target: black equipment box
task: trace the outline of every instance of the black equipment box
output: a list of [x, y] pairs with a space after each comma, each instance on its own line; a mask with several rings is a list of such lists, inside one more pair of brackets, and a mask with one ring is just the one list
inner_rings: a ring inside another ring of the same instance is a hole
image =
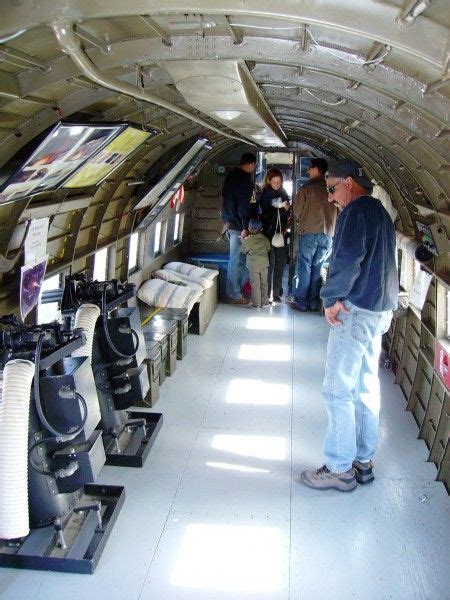
[[158, 313], [151, 319], [157, 322], [160, 320], [175, 320], [177, 323], [177, 359], [182, 360], [187, 352], [187, 339], [189, 323], [188, 322], [189, 316], [188, 309], [184, 308], [161, 308]]
[[178, 331], [177, 322], [174, 320], [162, 320], [156, 321], [154, 318], [142, 328], [145, 340], [147, 333], [157, 333], [166, 335], [168, 340], [168, 358], [166, 364], [166, 375], [172, 376], [176, 368], [177, 360], [177, 343]]
[[85, 484], [95, 482], [106, 460], [103, 444], [101, 430], [95, 430], [87, 442], [79, 443], [71, 442], [62, 449], [55, 452], [52, 457], [53, 462], [55, 469], [65, 468], [70, 462], [75, 461], [79, 464], [73, 475], [56, 479], [59, 493], [70, 493], [76, 491]]

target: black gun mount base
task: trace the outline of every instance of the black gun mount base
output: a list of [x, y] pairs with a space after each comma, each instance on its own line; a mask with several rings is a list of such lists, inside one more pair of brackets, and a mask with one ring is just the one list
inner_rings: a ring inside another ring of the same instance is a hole
[[32, 530], [26, 538], [0, 543], [0, 567], [6, 567], [54, 571], [84, 574], [93, 574], [125, 499], [125, 492], [123, 486], [107, 486], [87, 483], [80, 491], [78, 500], [70, 512], [62, 518], [55, 519], [54, 524]]
[[139, 412], [132, 411], [127, 413], [129, 418], [124, 427], [117, 435], [108, 436], [105, 440], [105, 444], [106, 464], [115, 466], [142, 467], [149, 452], [155, 441], [163, 422], [163, 415], [160, 413]]

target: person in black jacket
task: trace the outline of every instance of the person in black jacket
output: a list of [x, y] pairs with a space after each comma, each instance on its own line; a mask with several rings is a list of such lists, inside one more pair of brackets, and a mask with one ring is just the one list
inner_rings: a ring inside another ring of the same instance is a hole
[[248, 304], [248, 300], [242, 297], [242, 288], [249, 279], [248, 269], [245, 265], [245, 257], [240, 253], [241, 239], [247, 236], [249, 220], [255, 213], [256, 201], [254, 193], [254, 184], [252, 175], [256, 166], [256, 156], [251, 153], [244, 153], [241, 158], [240, 167], [235, 169], [226, 177], [222, 191], [223, 201], [221, 214], [224, 225], [223, 231], [230, 245], [227, 273], [226, 291], [227, 301], [233, 304]]
[[283, 186], [283, 176], [281, 170], [273, 168], [268, 170], [264, 182], [264, 186], [260, 195], [258, 204], [261, 212], [261, 220], [263, 224], [263, 231], [267, 238], [271, 241], [275, 233], [281, 232], [285, 240], [284, 247], [275, 247], [271, 245], [269, 257], [268, 286], [268, 293], [274, 302], [281, 302], [282, 290], [282, 279], [284, 270], [287, 260], [287, 247], [285, 235], [290, 209], [289, 197]]

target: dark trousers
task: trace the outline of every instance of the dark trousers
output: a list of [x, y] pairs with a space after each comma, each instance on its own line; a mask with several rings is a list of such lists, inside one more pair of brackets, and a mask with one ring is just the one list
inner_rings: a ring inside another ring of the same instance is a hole
[[296, 270], [296, 286], [293, 291], [296, 302], [301, 308], [314, 310], [319, 308], [320, 304], [320, 299], [319, 295], [321, 284], [321, 267], [330, 254], [332, 245], [332, 237], [323, 233], [321, 234], [301, 234], [298, 238], [298, 248]]
[[283, 274], [287, 259], [286, 247], [276, 248], [278, 247], [271, 246], [269, 257], [268, 284], [268, 292], [269, 298], [273, 292], [273, 297], [281, 297], [282, 293], [281, 291]]

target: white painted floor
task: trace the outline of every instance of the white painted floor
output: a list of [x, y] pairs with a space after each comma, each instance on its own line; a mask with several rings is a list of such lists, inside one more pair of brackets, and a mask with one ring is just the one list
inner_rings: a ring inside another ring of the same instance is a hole
[[188, 354], [161, 389], [161, 398], [154, 411], [164, 412], [164, 425], [143, 469], [103, 468], [100, 482], [126, 485], [126, 500], [94, 576], [8, 570], [0, 570], [0, 599], [22, 600], [83, 599], [102, 600], [241, 599], [245, 598], [290, 599], [450, 599], [450, 503], [443, 485], [435, 481], [435, 466], [428, 463], [425, 443], [416, 439], [418, 430], [411, 414], [404, 412], [405, 401], [391, 374], [381, 372], [383, 404], [382, 423], [376, 466], [376, 481], [349, 494], [313, 491], [296, 482], [302, 468], [323, 464], [321, 446], [326, 425], [321, 390], [328, 325], [318, 314], [295, 313], [283, 304], [266, 311], [220, 305], [204, 337], [189, 336]]

